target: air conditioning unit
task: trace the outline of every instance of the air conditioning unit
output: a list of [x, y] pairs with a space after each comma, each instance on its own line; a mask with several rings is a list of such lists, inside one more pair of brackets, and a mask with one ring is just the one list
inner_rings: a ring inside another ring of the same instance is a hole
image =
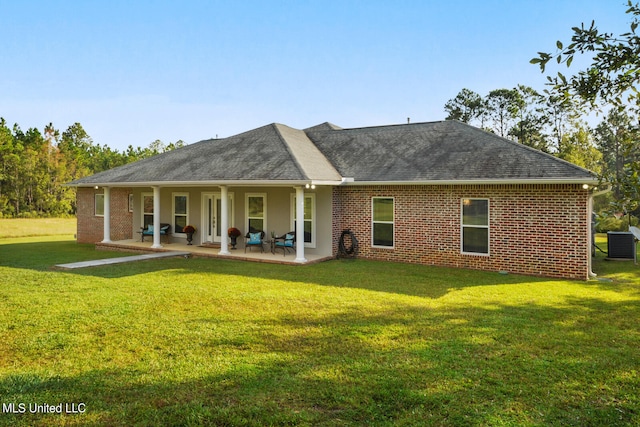
[[608, 246], [608, 259], [623, 260], [635, 260], [635, 245], [633, 232], [607, 232]]

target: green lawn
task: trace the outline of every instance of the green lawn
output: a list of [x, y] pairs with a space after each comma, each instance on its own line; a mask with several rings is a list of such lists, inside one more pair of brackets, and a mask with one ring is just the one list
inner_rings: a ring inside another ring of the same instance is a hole
[[76, 232], [77, 219], [73, 218], [38, 218], [36, 219], [0, 219], [0, 238], [23, 237], [29, 236], [60, 235], [73, 236]]
[[[640, 424], [640, 267], [630, 262], [604, 262], [600, 253], [595, 266], [607, 279], [587, 282], [564, 281], [483, 272], [364, 261], [333, 261], [307, 266], [288, 266], [204, 259], [165, 259], [66, 272], [49, 269], [54, 264], [123, 254], [97, 251], [63, 236], [0, 239], [0, 404], [25, 404], [25, 414], [0, 413], [0, 425], [271, 425], [360, 426], [432, 425], [603, 426]], [[29, 404], [84, 404], [78, 414], [30, 414]]]

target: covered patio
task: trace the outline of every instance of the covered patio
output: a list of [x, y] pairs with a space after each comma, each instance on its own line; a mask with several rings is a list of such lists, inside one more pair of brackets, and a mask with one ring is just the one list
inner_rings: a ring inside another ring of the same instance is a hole
[[153, 242], [130, 239], [117, 241], [105, 242], [96, 243], [96, 250], [113, 250], [125, 252], [138, 253], [169, 252], [178, 251], [190, 253], [194, 257], [200, 257], [279, 264], [304, 265], [316, 263], [332, 259], [333, 257], [324, 255], [312, 254], [306, 254], [304, 264], [296, 260], [296, 250], [287, 252], [283, 255], [282, 251], [271, 252], [269, 243], [265, 243], [263, 252], [255, 248], [248, 249], [245, 254], [244, 243], [240, 243], [236, 249], [229, 248], [228, 254], [220, 254], [220, 245], [189, 245], [182, 243], [174, 243], [164, 244], [159, 247], [154, 247]]
[[[245, 236], [249, 233], [264, 232], [266, 236], [295, 234], [295, 254], [279, 255], [281, 261], [303, 264], [331, 256], [333, 248], [332, 235], [333, 216], [332, 188], [343, 184], [344, 179], [303, 131], [278, 124], [272, 124], [230, 138], [206, 140], [166, 153], [78, 179], [68, 185], [78, 187], [78, 242], [95, 243], [103, 247], [119, 247], [141, 250], [162, 250], [167, 235], [173, 251], [180, 244], [187, 246], [185, 228], [188, 224], [197, 230], [193, 246], [188, 246], [189, 251], [200, 256], [251, 259], [277, 260], [278, 256], [270, 253], [244, 253], [244, 246], [232, 251], [228, 239], [228, 229], [235, 228]], [[147, 230], [150, 242], [135, 242], [140, 229]], [[219, 244], [200, 248], [194, 245], [206, 243]], [[326, 123], [319, 128], [334, 128]]]

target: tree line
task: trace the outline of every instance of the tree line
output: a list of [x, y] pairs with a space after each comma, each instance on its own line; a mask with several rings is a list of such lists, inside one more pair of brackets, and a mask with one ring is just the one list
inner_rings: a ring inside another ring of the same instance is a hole
[[609, 109], [596, 125], [589, 125], [585, 117], [587, 111], [577, 98], [555, 96], [549, 89], [541, 93], [532, 88], [520, 85], [512, 89], [496, 89], [483, 96], [469, 89], [463, 89], [445, 104], [444, 109], [448, 118], [468, 123], [507, 138], [551, 154], [597, 173], [603, 184], [611, 184], [612, 190], [607, 205], [601, 207], [617, 212], [628, 212], [637, 210], [638, 193], [637, 166], [640, 161], [640, 117], [631, 109]]
[[[512, 89], [496, 89], [484, 96], [465, 88], [445, 104], [446, 118], [462, 121], [550, 154], [598, 173], [603, 183], [612, 184], [612, 191], [597, 209], [603, 212], [631, 212], [637, 215], [639, 195], [638, 164], [640, 160], [640, 116], [631, 109], [610, 109], [596, 126], [589, 126], [584, 118], [585, 110], [576, 97], [558, 97], [549, 90], [540, 93], [529, 87], [520, 85]], [[123, 152], [104, 145], [95, 144], [79, 122], [60, 132], [50, 122], [41, 133], [36, 127], [23, 132], [17, 123], [10, 129], [5, 120], [0, 117], [0, 217], [68, 216], [76, 213], [75, 189], [63, 185], [68, 182], [186, 145], [183, 141], [167, 144], [157, 140], [143, 148], [130, 146]]]
[[[603, 218], [612, 215], [633, 214], [640, 217], [640, 98], [638, 88], [640, 81], [640, 34], [636, 33], [640, 23], [640, 5], [628, 0], [625, 12], [630, 18], [628, 31], [618, 34], [601, 31], [594, 22], [572, 27], [572, 35], [569, 41], [557, 40], [554, 52], [540, 52], [529, 61], [547, 75], [547, 88], [541, 93], [522, 85], [509, 89], [496, 89], [483, 96], [465, 88], [445, 104], [445, 109], [449, 118], [473, 124], [502, 136], [549, 153], [598, 173], [603, 187], [610, 186], [612, 191], [600, 199], [597, 209]], [[587, 65], [571, 76], [559, 71], [549, 72], [551, 65], [571, 67], [575, 58], [587, 59]], [[600, 118], [599, 122], [589, 125], [586, 117], [595, 115]]]
[[[637, 212], [639, 196], [638, 165], [640, 161], [640, 116], [632, 109], [610, 109], [595, 126], [589, 126], [584, 118], [586, 110], [576, 97], [559, 97], [549, 90], [540, 93], [532, 88], [520, 85], [511, 89], [496, 89], [483, 96], [469, 89], [463, 89], [445, 104], [446, 118], [462, 121], [548, 153], [598, 173], [603, 183], [612, 184], [612, 192], [598, 208], [604, 212]], [[23, 132], [17, 123], [10, 129], [5, 120], [0, 117], [0, 217], [68, 216], [76, 213], [75, 189], [63, 185], [68, 182], [186, 145], [183, 141], [167, 144], [157, 140], [143, 148], [130, 146], [124, 151], [115, 150], [105, 145], [95, 144], [79, 122], [60, 132], [50, 122], [41, 133], [36, 127]]]
[[[640, 35], [635, 34], [640, 22], [640, 7], [628, 0], [626, 12], [631, 18], [629, 31], [618, 35], [600, 31], [595, 24], [575, 26], [570, 42], [557, 41], [554, 52], [539, 52], [530, 62], [546, 74], [549, 64], [556, 63], [570, 68], [576, 56], [592, 55], [591, 63], [570, 77], [558, 72], [547, 77], [548, 85], [542, 93], [523, 85], [508, 89], [496, 89], [483, 96], [469, 89], [463, 89], [443, 106], [448, 118], [471, 124], [531, 147], [541, 150], [598, 173], [604, 186], [609, 184], [612, 190], [596, 208], [602, 213], [640, 213], [640, 98], [637, 87], [640, 82]], [[33, 127], [24, 133], [17, 124], [10, 129], [4, 119], [0, 117], [0, 216], [16, 217], [73, 215], [76, 211], [75, 189], [63, 186], [67, 182], [185, 145], [182, 141], [167, 145], [158, 140], [143, 148], [130, 146], [122, 152], [95, 143], [78, 122], [61, 133], [50, 124], [41, 132]], [[595, 111], [601, 120], [594, 125], [585, 119]]]
[[68, 182], [185, 145], [183, 141], [167, 144], [157, 139], [145, 148], [129, 146], [125, 151], [119, 151], [104, 145], [95, 144], [80, 123], [76, 123], [61, 132], [50, 123], [41, 131], [34, 127], [24, 132], [17, 123], [9, 127], [5, 119], [0, 117], [0, 217], [62, 217], [76, 214], [76, 200], [75, 189], [63, 185]]

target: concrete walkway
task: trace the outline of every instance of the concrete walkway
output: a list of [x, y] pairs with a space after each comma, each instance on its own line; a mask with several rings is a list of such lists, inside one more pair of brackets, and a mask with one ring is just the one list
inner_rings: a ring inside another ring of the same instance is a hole
[[160, 252], [148, 254], [102, 259], [55, 265], [55, 268], [66, 269], [76, 269], [90, 267], [124, 263], [161, 258], [183, 256], [185, 257], [190, 255], [190, 252], [178, 251], [171, 251], [167, 252]]

